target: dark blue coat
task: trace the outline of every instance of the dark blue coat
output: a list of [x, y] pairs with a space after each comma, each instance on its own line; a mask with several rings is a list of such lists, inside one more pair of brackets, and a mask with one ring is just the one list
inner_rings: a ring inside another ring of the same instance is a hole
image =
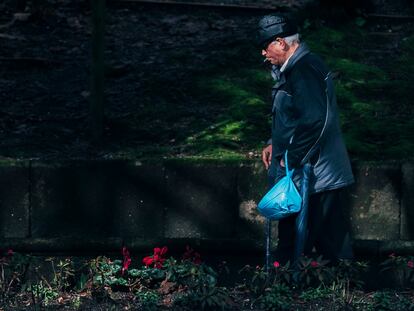
[[279, 162], [284, 153], [288, 149], [288, 160], [290, 168], [296, 168], [294, 179], [299, 186], [302, 165], [309, 160], [313, 165], [313, 173], [310, 189], [311, 193], [335, 189], [350, 185], [354, 180], [349, 159], [340, 129], [334, 86], [331, 74], [322, 60], [316, 55], [310, 52], [305, 44], [301, 44], [290, 58], [284, 72], [274, 70], [275, 84], [272, 91], [273, 99], [272, 104], [272, 161], [269, 171], [270, 180], [277, 181], [285, 174], [284, 169], [280, 167]]

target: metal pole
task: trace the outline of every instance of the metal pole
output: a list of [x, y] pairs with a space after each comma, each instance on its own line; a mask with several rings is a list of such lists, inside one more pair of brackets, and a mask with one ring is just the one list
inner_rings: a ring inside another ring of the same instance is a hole
[[266, 248], [265, 265], [265, 269], [266, 273], [269, 273], [271, 265], [271, 251], [270, 253], [271, 245], [271, 220], [266, 218], [266, 226], [265, 230], [266, 240]]

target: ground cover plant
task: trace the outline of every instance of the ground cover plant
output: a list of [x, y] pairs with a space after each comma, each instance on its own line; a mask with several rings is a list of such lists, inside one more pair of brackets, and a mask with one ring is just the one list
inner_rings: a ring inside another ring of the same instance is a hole
[[[414, 310], [413, 257], [392, 254], [378, 265], [380, 277], [387, 277], [387, 285], [369, 290], [365, 285], [372, 264], [365, 261], [340, 261], [336, 266], [321, 257], [313, 258], [302, 258], [297, 266], [288, 262], [284, 264], [274, 261], [270, 271], [261, 265], [255, 266], [248, 265], [234, 269], [230, 263], [223, 262], [214, 267], [205, 262], [202, 255], [188, 245], [181, 256], [171, 257], [167, 246], [155, 248], [144, 257], [135, 259], [127, 248], [123, 247], [118, 258], [114, 259], [104, 256], [88, 259], [82, 259], [71, 257], [39, 257], [15, 253], [11, 250], [3, 252], [0, 262], [0, 309], [9, 310], [33, 309], [38, 310], [167, 310]], [[383, 275], [387, 270], [396, 275], [403, 271], [403, 279]]]

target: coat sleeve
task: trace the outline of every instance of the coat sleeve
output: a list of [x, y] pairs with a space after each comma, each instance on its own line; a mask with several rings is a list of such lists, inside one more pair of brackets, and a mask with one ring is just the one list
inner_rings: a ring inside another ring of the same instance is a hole
[[295, 110], [296, 122], [291, 141], [287, 147], [288, 153], [288, 162], [291, 167], [298, 167], [310, 156], [311, 152], [316, 146], [322, 134], [326, 120], [327, 114], [327, 105], [326, 84], [324, 78], [320, 72], [309, 66], [296, 73], [296, 77], [292, 77], [294, 81], [292, 91], [293, 110]]
[[288, 148], [295, 131], [297, 124], [297, 118], [295, 114], [293, 103], [293, 96], [287, 92], [283, 90], [279, 90], [276, 94], [273, 102], [272, 139], [273, 151], [272, 149], [273, 157], [278, 162]]

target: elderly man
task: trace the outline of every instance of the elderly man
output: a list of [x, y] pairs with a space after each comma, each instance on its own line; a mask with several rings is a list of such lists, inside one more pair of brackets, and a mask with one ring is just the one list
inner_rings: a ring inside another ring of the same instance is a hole
[[[340, 129], [332, 75], [322, 60], [316, 55], [310, 52], [306, 45], [300, 42], [296, 26], [289, 20], [281, 16], [267, 15], [260, 20], [256, 37], [266, 61], [272, 63], [272, 75], [276, 82], [272, 90], [272, 138], [262, 152], [262, 159], [268, 173], [271, 186], [285, 174], [283, 154], [288, 150], [288, 163], [290, 168], [295, 168], [293, 179], [298, 186], [300, 183], [302, 166], [308, 162], [312, 164], [310, 191], [308, 227], [308, 237], [305, 248], [305, 254], [309, 255], [315, 246], [318, 253], [333, 261], [340, 259], [349, 259], [353, 256], [348, 228], [343, 211], [342, 189], [354, 182], [349, 160]], [[284, 261], [292, 259], [295, 239], [295, 215], [278, 221], [279, 241], [276, 259]]]

